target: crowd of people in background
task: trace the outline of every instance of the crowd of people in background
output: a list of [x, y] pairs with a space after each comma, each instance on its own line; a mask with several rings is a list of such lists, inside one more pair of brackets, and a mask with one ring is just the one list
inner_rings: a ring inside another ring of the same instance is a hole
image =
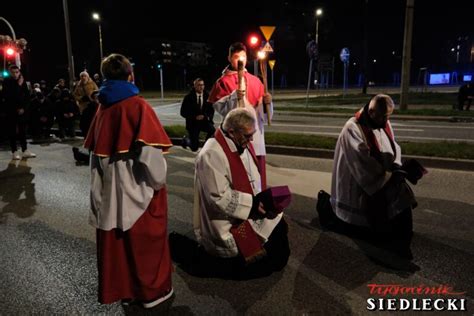
[[[32, 158], [37, 156], [27, 150], [26, 138], [27, 134], [33, 139], [33, 143], [39, 143], [65, 141], [77, 139], [76, 134], [76, 127], [78, 121], [81, 134], [85, 137], [98, 106], [97, 94], [102, 81], [99, 75], [95, 74], [92, 79], [86, 71], [80, 72], [80, 79], [72, 84], [73, 88], [69, 89], [65, 79], [59, 79], [54, 85], [50, 85], [44, 80], [33, 83], [27, 82], [23, 77], [19, 68], [12, 64], [9, 68], [9, 76], [0, 81], [0, 140], [8, 138], [12, 153], [12, 159], [17, 160], [23, 158]], [[22, 151], [21, 153], [17, 147], [19, 141]]]

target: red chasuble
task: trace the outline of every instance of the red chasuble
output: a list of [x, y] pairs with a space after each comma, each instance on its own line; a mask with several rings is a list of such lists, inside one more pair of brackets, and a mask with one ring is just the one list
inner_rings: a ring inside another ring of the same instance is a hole
[[[96, 229], [99, 279], [99, 303], [108, 304], [123, 299], [134, 299], [142, 301], [150, 301], [164, 296], [172, 290], [171, 279], [172, 266], [167, 236], [167, 196], [166, 187], [155, 192], [149, 205], [144, 213], [130, 229], [124, 232], [119, 229], [113, 229], [109, 231]], [[86, 139], [84, 146], [92, 151], [97, 156], [108, 157], [118, 153], [128, 152], [135, 142], [139, 142], [160, 148], [164, 151], [168, 151], [172, 144], [153, 110], [142, 97], [134, 96], [107, 107], [101, 106], [94, 119]]]

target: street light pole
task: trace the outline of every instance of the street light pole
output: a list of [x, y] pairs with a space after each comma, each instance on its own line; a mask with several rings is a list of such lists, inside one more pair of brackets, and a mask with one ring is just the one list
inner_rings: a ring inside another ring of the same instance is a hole
[[104, 60], [103, 59], [103, 44], [101, 26], [101, 19], [99, 13], [95, 13], [95, 11], [92, 15], [93, 20], [97, 21], [98, 23], [99, 40], [100, 56], [100, 61]]
[[163, 74], [163, 70], [161, 66], [159, 70], [160, 72], [160, 82], [161, 98], [162, 103], [164, 100], [164, 89]]
[[406, 3], [405, 28], [404, 33], [403, 57], [402, 64], [401, 83], [400, 106], [400, 110], [406, 110], [408, 107], [408, 97], [410, 78], [411, 49], [412, 45], [413, 19], [414, 4], [414, 0], [407, 0]]
[[99, 29], [99, 34], [100, 50], [100, 58], [102, 62], [103, 59], [103, 50], [102, 35], [101, 28], [101, 24], [100, 22], [98, 27]]
[[66, 40], [67, 44], [68, 62], [69, 82], [70, 88], [72, 88], [74, 83], [75, 74], [74, 73], [74, 64], [72, 52], [72, 48], [70, 34], [69, 17], [67, 0], [63, 0], [63, 8], [64, 12]]
[[[323, 14], [323, 10], [320, 8], [319, 7], [316, 11], [316, 25], [315, 42], [318, 55], [319, 55], [320, 50], [319, 47], [319, 17]], [[315, 78], [314, 78], [318, 86], [320, 86], [318, 69], [318, 65], [316, 63], [315, 68]]]

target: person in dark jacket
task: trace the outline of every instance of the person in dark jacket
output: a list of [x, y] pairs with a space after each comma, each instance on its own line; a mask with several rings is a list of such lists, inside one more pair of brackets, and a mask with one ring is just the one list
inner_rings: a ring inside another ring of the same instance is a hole
[[464, 108], [464, 104], [467, 103], [466, 106], [466, 111], [470, 110], [470, 108], [472, 101], [474, 97], [474, 86], [472, 83], [468, 83], [461, 86], [458, 93], [458, 108], [461, 112]]
[[[206, 140], [214, 134], [215, 130], [213, 121], [214, 111], [212, 104], [207, 101], [209, 95], [204, 89], [204, 80], [200, 78], [194, 79], [194, 87], [184, 98], [182, 102], [180, 113], [186, 120], [186, 129], [188, 133], [191, 151], [197, 151], [199, 144], [199, 135], [201, 131], [206, 132]], [[183, 147], [186, 147], [187, 143], [184, 137], [183, 142]]]
[[[30, 94], [26, 83], [23, 76], [20, 71], [19, 67], [15, 65], [11, 65], [9, 68], [10, 77], [4, 80], [3, 85], [3, 94], [7, 125], [7, 128], [13, 160], [18, 160], [22, 158], [33, 158], [37, 156], [27, 150], [26, 131], [28, 108], [30, 100]], [[21, 144], [22, 154], [21, 156], [17, 148], [17, 140]]]
[[92, 121], [97, 111], [98, 105], [99, 103], [98, 98], [99, 90], [96, 90], [92, 92], [91, 97], [90, 95], [91, 100], [83, 111], [81, 115], [80, 122], [80, 129], [85, 139], [87, 135]]
[[54, 107], [51, 101], [41, 92], [37, 92], [34, 99], [31, 101], [30, 112], [30, 127], [31, 133], [34, 139], [39, 140], [46, 139], [50, 138], [51, 128], [54, 122]]
[[[91, 101], [83, 111], [81, 115], [80, 122], [80, 128], [84, 138], [86, 138], [91, 124], [94, 117], [97, 111], [99, 104], [98, 98], [99, 90], [92, 91], [91, 97]], [[73, 147], [72, 149], [75, 160], [79, 163], [85, 164], [89, 165], [90, 155], [91, 154], [82, 152], [78, 147]]]
[[67, 137], [71, 138], [75, 138], [75, 134], [74, 123], [78, 110], [76, 103], [73, 98], [69, 90], [70, 89], [63, 89], [60, 100], [57, 103], [57, 117], [59, 125], [59, 138], [64, 139]]

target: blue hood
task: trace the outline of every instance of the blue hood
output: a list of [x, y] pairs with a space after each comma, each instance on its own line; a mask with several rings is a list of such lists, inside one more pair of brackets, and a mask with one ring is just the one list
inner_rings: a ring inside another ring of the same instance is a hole
[[133, 96], [138, 95], [139, 90], [134, 84], [124, 80], [105, 80], [99, 90], [99, 95], [98, 97], [101, 104], [108, 106]]

